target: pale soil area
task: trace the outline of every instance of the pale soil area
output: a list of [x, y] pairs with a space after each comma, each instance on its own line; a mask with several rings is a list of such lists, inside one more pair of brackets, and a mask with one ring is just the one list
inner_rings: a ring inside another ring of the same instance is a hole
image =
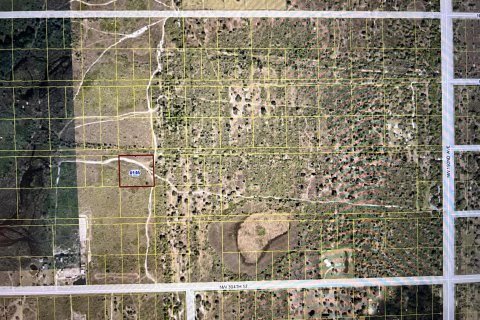
[[[258, 257], [257, 252], [264, 250], [267, 245], [274, 239], [288, 232], [289, 226], [290, 225], [288, 221], [273, 221], [271, 216], [267, 213], [256, 213], [248, 217], [240, 226], [238, 232], [238, 248], [246, 263], [255, 263]], [[284, 219], [288, 220], [288, 217]]]

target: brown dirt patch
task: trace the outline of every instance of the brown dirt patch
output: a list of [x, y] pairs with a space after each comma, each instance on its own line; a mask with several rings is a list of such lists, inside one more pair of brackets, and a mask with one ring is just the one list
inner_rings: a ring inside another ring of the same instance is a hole
[[[270, 266], [275, 259], [285, 254], [288, 249], [288, 238], [293, 244], [297, 235], [297, 222], [284, 222], [289, 219], [289, 215], [281, 216], [271, 216], [266, 220], [265, 214], [255, 213], [244, 217], [226, 217], [224, 221], [214, 222], [209, 225], [208, 232], [208, 237], [210, 245], [221, 255], [223, 255], [223, 263], [225, 268], [234, 273], [244, 273], [250, 276], [254, 276]], [[270, 240], [252, 240], [250, 247], [263, 247], [260, 249], [254, 249], [251, 251], [257, 251], [250, 254], [242, 253], [242, 249], [245, 251], [249, 246], [246, 240], [240, 240], [241, 245], [239, 249], [239, 234], [243, 237], [248, 237], [248, 230], [252, 231], [258, 234], [264, 233], [255, 227], [260, 226], [267, 227], [265, 234]], [[253, 225], [247, 229], [242, 230], [242, 225], [247, 222]], [[275, 227], [279, 220], [282, 224]], [[259, 215], [264, 217], [258, 220]], [[265, 226], [269, 223], [271, 226]]]
[[289, 222], [285, 220], [272, 220], [272, 216], [267, 213], [256, 213], [245, 219], [239, 226], [237, 233], [237, 243], [238, 249], [245, 261], [247, 263], [251, 264], [257, 262], [257, 253], [264, 250], [267, 245], [273, 240], [287, 233], [289, 228]]

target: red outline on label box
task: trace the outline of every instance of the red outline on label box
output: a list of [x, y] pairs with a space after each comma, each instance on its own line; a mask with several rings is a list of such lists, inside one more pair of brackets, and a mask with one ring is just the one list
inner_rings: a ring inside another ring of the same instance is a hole
[[[117, 164], [118, 162], [118, 180], [119, 188], [150, 188], [155, 187], [155, 159], [154, 154], [119, 154]], [[122, 157], [151, 157], [152, 159], [152, 175], [153, 185], [132, 186], [127, 186], [121, 185], [121, 162], [120, 158]]]

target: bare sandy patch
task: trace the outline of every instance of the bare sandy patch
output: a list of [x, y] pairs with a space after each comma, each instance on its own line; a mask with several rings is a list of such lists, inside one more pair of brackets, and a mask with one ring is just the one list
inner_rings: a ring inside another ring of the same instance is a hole
[[283, 256], [290, 250], [295, 250], [295, 245], [289, 246], [289, 241], [293, 245], [298, 237], [298, 223], [292, 218], [294, 214], [282, 206], [249, 201], [234, 208], [232, 213], [229, 208], [223, 212], [222, 220], [210, 223], [208, 229], [208, 241], [210, 245], [222, 258], [223, 266], [231, 272], [246, 275], [251, 277], [255, 276], [272, 265], [273, 261]]
[[248, 217], [239, 227], [237, 236], [238, 248], [246, 263], [255, 263], [259, 257], [258, 252], [264, 250], [272, 240], [288, 232], [289, 226], [288, 217], [284, 220], [280, 221], [272, 221], [272, 216], [267, 213], [256, 213]]

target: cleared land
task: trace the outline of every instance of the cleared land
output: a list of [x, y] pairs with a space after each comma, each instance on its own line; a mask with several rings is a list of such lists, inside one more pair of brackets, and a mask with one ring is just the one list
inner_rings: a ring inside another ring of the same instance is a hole
[[[268, 213], [264, 214], [258, 213], [249, 216], [246, 220], [241, 223], [237, 232], [237, 242], [238, 248], [246, 263], [254, 263], [257, 261], [256, 252], [260, 252], [264, 250], [267, 245], [273, 240], [287, 233], [289, 228], [289, 223], [281, 221], [272, 221], [271, 217]], [[288, 221], [288, 216], [285, 217]]]

